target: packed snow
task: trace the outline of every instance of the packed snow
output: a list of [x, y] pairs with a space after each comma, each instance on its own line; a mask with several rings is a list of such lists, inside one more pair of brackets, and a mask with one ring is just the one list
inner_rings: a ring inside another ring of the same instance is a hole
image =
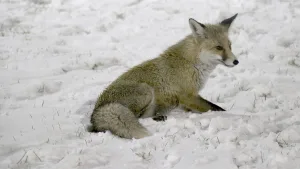
[[[0, 169], [161, 169], [165, 168], [184, 169], [300, 169], [300, 8], [300, 0], [213, 0], [176, 0], [21, 0], [0, 0], [0, 7]], [[188, 113], [178, 110], [172, 111], [165, 122], [156, 122], [150, 118], [139, 120], [153, 135], [149, 137], [129, 140], [116, 137], [109, 132], [103, 133], [90, 133], [86, 130], [93, 107], [98, 96], [111, 82], [128, 69], [146, 60], [156, 57], [168, 47], [183, 38], [191, 32], [188, 23], [190, 17], [204, 23], [215, 23], [235, 14], [239, 13], [230, 30], [233, 51], [241, 63], [232, 69], [221, 65], [212, 73], [205, 87], [200, 93], [205, 98], [225, 108], [227, 112], [209, 112], [201, 114]]]

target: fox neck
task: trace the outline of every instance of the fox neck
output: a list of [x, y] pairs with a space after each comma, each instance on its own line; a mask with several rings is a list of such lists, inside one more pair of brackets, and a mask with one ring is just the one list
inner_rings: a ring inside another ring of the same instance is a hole
[[195, 69], [199, 79], [198, 78], [199, 89], [202, 89], [207, 81], [210, 75], [214, 69], [215, 69], [216, 65], [211, 65], [199, 62], [198, 64], [194, 66]]
[[[189, 62], [194, 65], [199, 65], [207, 67], [215, 67], [219, 64], [216, 62], [214, 63], [204, 58], [208, 58], [210, 57], [206, 56], [210, 54], [206, 52], [203, 52], [201, 46], [201, 42], [196, 41], [192, 35], [189, 35], [187, 36], [176, 44], [170, 47], [167, 51], [169, 53], [171, 53], [177, 57], [181, 57], [188, 61]], [[199, 59], [202, 58], [202, 60]]]
[[[206, 62], [200, 59], [198, 59], [195, 64], [194, 66], [196, 70], [196, 71], [198, 74], [199, 82], [198, 80], [199, 88], [200, 89], [202, 89], [207, 81], [210, 75], [216, 67], [217, 65], [217, 63], [210, 62]], [[198, 55], [198, 58], [206, 57], [204, 56], [200, 56], [202, 55], [206, 55], [201, 52], [199, 57]]]
[[199, 57], [200, 59], [197, 60], [195, 64], [195, 68], [202, 74], [208, 74], [208, 75], [215, 69], [218, 64], [217, 62], [207, 61], [206, 59], [200, 60], [202, 59], [200, 58], [205, 58], [210, 56], [204, 56], [207, 54], [204, 52], [200, 52], [198, 59]]
[[198, 59], [201, 58], [205, 58], [206, 53], [201, 52], [201, 48], [197, 47], [199, 46], [192, 36], [193, 35], [190, 35], [185, 38], [170, 48], [168, 51], [176, 55], [176, 57], [181, 57], [189, 63], [194, 69], [196, 73], [197, 75], [198, 73], [197, 79], [195, 79], [199, 85], [200, 90], [204, 86], [209, 76], [219, 63], [208, 62], [204, 60]]

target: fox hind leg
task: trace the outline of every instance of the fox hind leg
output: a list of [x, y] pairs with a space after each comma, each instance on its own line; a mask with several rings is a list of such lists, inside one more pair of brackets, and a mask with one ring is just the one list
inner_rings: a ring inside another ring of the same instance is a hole
[[129, 139], [134, 138], [139, 139], [137, 138], [142, 138], [151, 135], [144, 126], [142, 126], [132, 111], [131, 111], [126, 107], [120, 104], [116, 103], [111, 103], [113, 104], [108, 104], [97, 109], [93, 113], [91, 121], [93, 125], [93, 129], [96, 131], [103, 131], [108, 130], [114, 134], [123, 138], [127, 138]]
[[123, 82], [125, 83], [120, 83], [116, 86], [112, 86], [101, 95], [99, 99], [98, 107], [95, 107], [94, 111], [91, 118], [92, 128], [95, 131], [104, 131], [109, 130], [114, 134], [126, 138], [142, 138], [151, 135], [148, 131], [137, 119], [147, 113], [148, 116], [152, 116], [154, 109], [153, 107], [154, 101], [153, 89], [149, 85], [141, 83], [141, 84], [134, 83], [128, 82]]

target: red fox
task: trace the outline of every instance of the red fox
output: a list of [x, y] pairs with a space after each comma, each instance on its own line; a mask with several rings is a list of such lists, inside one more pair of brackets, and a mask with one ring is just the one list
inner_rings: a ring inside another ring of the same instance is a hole
[[108, 130], [119, 137], [131, 139], [135, 138], [137, 139], [152, 135], [144, 126], [139, 123], [138, 118], [143, 118], [152, 117], [155, 121], [166, 120], [166, 113], [176, 108], [181, 108], [187, 111], [191, 111], [201, 113], [209, 111], [225, 111], [224, 109], [208, 101], [200, 96], [199, 92], [204, 86], [211, 72], [220, 64], [229, 67], [233, 67], [239, 63], [235, 56], [231, 50], [231, 43], [228, 37], [228, 33], [231, 23], [235, 20], [237, 14], [216, 24], [203, 24], [190, 17], [189, 24], [192, 33], [177, 43], [171, 46], [156, 58], [144, 62], [132, 68], [120, 76], [105, 89], [96, 102], [91, 118], [91, 122], [90, 131], [99, 132]]

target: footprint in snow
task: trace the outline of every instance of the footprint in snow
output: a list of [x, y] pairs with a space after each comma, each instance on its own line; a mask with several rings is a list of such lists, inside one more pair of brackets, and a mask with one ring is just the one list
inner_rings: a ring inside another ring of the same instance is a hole
[[195, 164], [197, 165], [206, 164], [210, 163], [218, 159], [217, 158], [216, 156], [208, 155], [204, 155], [195, 160]]
[[164, 167], [168, 168], [172, 168], [177, 164], [180, 162], [181, 158], [181, 157], [175, 154], [169, 154], [165, 156], [165, 160], [166, 160], [164, 163]]

